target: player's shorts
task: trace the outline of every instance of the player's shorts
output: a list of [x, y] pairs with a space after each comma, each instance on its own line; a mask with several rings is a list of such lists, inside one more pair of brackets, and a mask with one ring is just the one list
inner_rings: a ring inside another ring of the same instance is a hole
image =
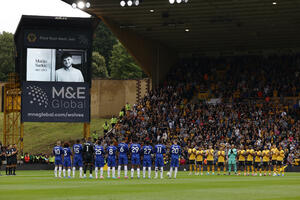
[[11, 157], [7, 157], [6, 159], [7, 165], [12, 165], [12, 161]]
[[131, 160], [131, 164], [134, 165], [140, 165], [140, 157], [138, 156], [132, 156]]
[[121, 165], [127, 165], [128, 164], [128, 160], [127, 156], [119, 156], [119, 160], [118, 164]]
[[96, 158], [95, 161], [95, 167], [104, 167], [104, 159], [102, 158]]
[[61, 159], [55, 159], [55, 165], [62, 165], [63, 164]]
[[156, 157], [155, 162], [155, 167], [164, 167], [164, 161], [163, 157]]
[[252, 166], [253, 165], [253, 161], [246, 161], [246, 165], [248, 166]]
[[218, 167], [224, 167], [224, 162], [218, 162]]
[[63, 162], [63, 166], [66, 167], [71, 167], [71, 159], [69, 158], [65, 158]]
[[263, 165], [264, 167], [268, 167], [269, 166], [269, 162], [265, 162], [264, 160]]
[[256, 168], [260, 168], [260, 162], [254, 162], [254, 167]]
[[109, 158], [108, 156], [107, 163], [108, 167], [116, 167], [116, 159], [114, 158]]
[[272, 160], [272, 164], [273, 166], [277, 164], [277, 160]]
[[239, 161], [238, 163], [239, 167], [245, 167], [245, 161]]
[[75, 167], [82, 167], [83, 165], [82, 157], [80, 156], [74, 156], [73, 165]]
[[16, 165], [17, 163], [17, 158], [15, 157], [11, 157], [11, 165]]
[[277, 165], [280, 166], [282, 166], [283, 165], [283, 161], [277, 161]]
[[83, 158], [83, 162], [84, 164], [88, 164], [95, 163], [93, 161], [93, 157], [89, 156]]
[[195, 164], [195, 160], [189, 160], [189, 164]]
[[214, 161], [207, 161], [207, 165], [214, 165]]
[[179, 167], [179, 158], [177, 157], [172, 157], [171, 160], [171, 167]]
[[143, 167], [151, 167], [152, 165], [151, 159], [143, 159]]
[[196, 161], [196, 164], [199, 165], [203, 165], [203, 161]]

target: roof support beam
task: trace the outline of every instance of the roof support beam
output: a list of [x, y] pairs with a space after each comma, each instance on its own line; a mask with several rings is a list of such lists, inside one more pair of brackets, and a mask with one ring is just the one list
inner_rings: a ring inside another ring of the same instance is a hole
[[137, 34], [133, 31], [129, 29], [122, 28], [113, 21], [108, 18], [104, 17], [98, 16], [108, 27], [124, 46], [142, 68], [152, 79], [152, 83], [154, 88], [158, 86], [160, 82], [164, 79], [170, 68], [177, 63], [178, 59], [178, 54], [174, 51], [169, 48], [162, 45], [157, 42], [144, 38]]

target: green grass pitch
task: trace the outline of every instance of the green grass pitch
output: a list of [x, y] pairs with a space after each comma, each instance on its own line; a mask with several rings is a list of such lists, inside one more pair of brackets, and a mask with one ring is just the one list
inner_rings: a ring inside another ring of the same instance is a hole
[[70, 200], [102, 199], [111, 200], [133, 200], [137, 199], [144, 200], [152, 200], [161, 199], [165, 200], [172, 199], [180, 199], [184, 200], [197, 199], [202, 200], [206, 199], [215, 200], [237, 199], [246, 200], [278, 199], [300, 200], [300, 173], [288, 173], [283, 177], [268, 177], [220, 176], [215, 175], [205, 176], [188, 176], [188, 172], [179, 172], [177, 179], [167, 179], [165, 174], [165, 179], [139, 179], [127, 180], [123, 179], [117, 180], [106, 179], [102, 180], [97, 179], [61, 179], [53, 178], [53, 171], [17, 171], [17, 176], [0, 176], [0, 200], [25, 200], [29, 199]]

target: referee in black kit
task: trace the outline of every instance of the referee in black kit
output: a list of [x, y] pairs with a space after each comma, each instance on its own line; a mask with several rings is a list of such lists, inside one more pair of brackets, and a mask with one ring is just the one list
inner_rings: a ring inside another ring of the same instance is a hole
[[91, 142], [91, 138], [88, 138], [84, 144], [83, 146], [82, 157], [83, 155], [84, 172], [84, 178], [86, 178], [86, 172], [89, 165], [89, 167], [90, 174], [89, 178], [93, 178], [92, 173], [94, 161], [94, 146]]

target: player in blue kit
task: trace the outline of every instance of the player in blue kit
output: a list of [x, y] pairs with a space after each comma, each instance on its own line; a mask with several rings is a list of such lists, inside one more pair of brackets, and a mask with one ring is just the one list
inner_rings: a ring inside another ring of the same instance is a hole
[[144, 145], [142, 149], [143, 157], [143, 178], [145, 178], [146, 174], [146, 168], [148, 168], [148, 177], [150, 180], [151, 176], [151, 167], [152, 163], [151, 154], [153, 153], [153, 149], [152, 146], [149, 145], [149, 141], [146, 141], [145, 146]]
[[129, 149], [127, 144], [125, 143], [125, 139], [123, 139], [121, 143], [118, 146], [119, 159], [118, 166], [118, 179], [120, 179], [121, 167], [123, 164], [124, 168], [124, 176], [126, 180], [128, 178], [127, 173], [128, 156], [127, 155]]
[[82, 178], [82, 174], [83, 170], [82, 165], [83, 167], [82, 152], [82, 148], [83, 150], [81, 143], [80, 145], [80, 140], [78, 140], [77, 139], [76, 144], [73, 145], [73, 178], [75, 178], [75, 175], [76, 167], [79, 167], [79, 172], [80, 176], [78, 177]]
[[158, 176], [158, 169], [160, 166], [160, 172], [161, 170], [160, 177], [162, 179], [163, 179], [163, 175], [164, 159], [164, 154], [166, 153], [166, 149], [165, 145], [161, 144], [157, 144], [156, 146], [155, 144], [154, 152], [156, 156], [155, 157], [155, 180]]
[[107, 147], [107, 155], [108, 153], [107, 162], [108, 167], [107, 172], [108, 176], [106, 177], [110, 178], [110, 171], [112, 167], [112, 178], [115, 179], [115, 175], [116, 159], [116, 154], [117, 148], [113, 145], [113, 141], [111, 141], [110, 144], [111, 145]]
[[66, 171], [67, 169], [68, 178], [71, 178], [71, 157], [72, 153], [68, 143], [64, 143], [63, 154], [64, 152], [64, 156], [63, 167], [64, 165], [63, 171], [63, 175], [65, 179], [66, 177]]
[[97, 144], [94, 148], [95, 152], [95, 177], [97, 180], [98, 176], [98, 168], [100, 168], [100, 179], [103, 179], [103, 174], [104, 160], [104, 156], [105, 154], [103, 146], [101, 146], [101, 141], [99, 140], [98, 139]]
[[175, 180], [176, 178], [179, 165], [179, 157], [181, 154], [181, 149], [179, 145], [178, 145], [176, 140], [174, 140], [173, 144], [170, 149], [171, 159], [171, 163], [170, 167], [169, 178], [173, 178], [172, 177], [173, 168], [175, 168], [174, 175]]
[[53, 148], [53, 153], [55, 157], [55, 165], [54, 174], [56, 178], [57, 176], [57, 169], [59, 169], [58, 177], [61, 178], [62, 165], [62, 161], [63, 149], [61, 146], [61, 142], [59, 141], [57, 141], [57, 145]]
[[140, 178], [140, 156], [141, 146], [140, 144], [136, 144], [136, 142], [138, 141], [134, 140], [135, 143], [131, 144], [130, 148], [131, 156], [131, 165], [132, 163], [131, 170], [131, 178], [133, 178], [134, 174], [134, 169], [136, 166], [137, 170], [137, 177]]

